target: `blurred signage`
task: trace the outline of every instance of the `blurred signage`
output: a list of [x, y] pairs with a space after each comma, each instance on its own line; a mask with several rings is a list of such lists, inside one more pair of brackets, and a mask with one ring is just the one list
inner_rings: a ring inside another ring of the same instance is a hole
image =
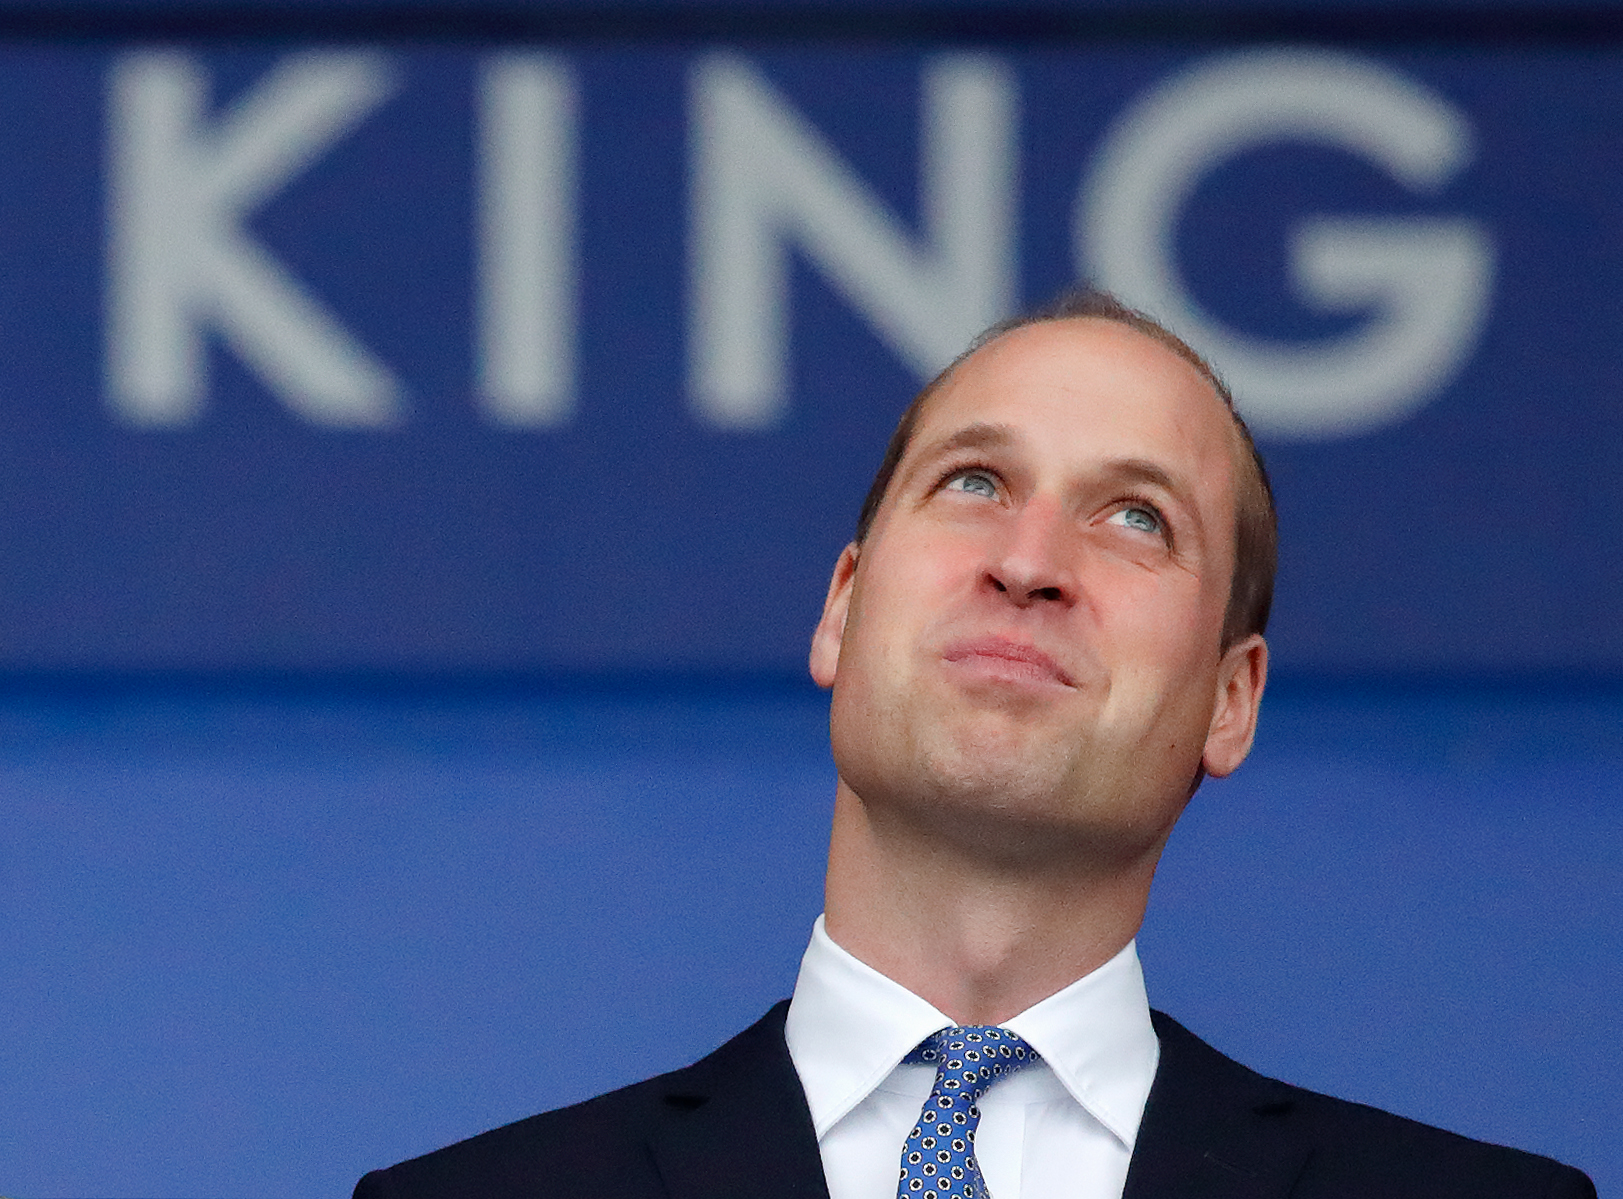
[[1275, 638], [1278, 666], [1299, 672], [1616, 670], [1623, 666], [1623, 418], [1614, 399], [1623, 362], [1622, 55], [1498, 50], [1367, 54], [1312, 48], [905, 53], [862, 50], [301, 48], [12, 47], [0, 60], [0, 670], [785, 671], [797, 669], [832, 564], [895, 416], [917, 386], [999, 316], [1088, 276], [1169, 320], [1228, 374], [1276, 472], [1286, 539]]

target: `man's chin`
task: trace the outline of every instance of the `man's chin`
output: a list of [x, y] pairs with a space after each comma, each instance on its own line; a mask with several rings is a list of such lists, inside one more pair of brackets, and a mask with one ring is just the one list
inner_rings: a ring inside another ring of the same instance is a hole
[[1030, 714], [1006, 705], [962, 712], [949, 732], [924, 748], [931, 770], [943, 778], [962, 777], [968, 786], [1007, 787], [1034, 794], [1063, 789], [1096, 754], [1073, 728], [1053, 727], [1030, 718]]
[[1160, 803], [1147, 796], [1141, 804], [1128, 799], [1137, 789], [1132, 778], [1110, 768], [1110, 755], [1078, 750], [1074, 741], [1066, 746], [1011, 735], [955, 742], [921, 758], [911, 779], [911, 821], [921, 828], [934, 825], [954, 840], [1020, 864], [1043, 858], [1126, 862], [1159, 848], [1185, 797]]
[[995, 792], [972, 787], [943, 788], [914, 807], [907, 822], [921, 835], [989, 869], [1021, 876], [1048, 872], [1113, 871], [1157, 852], [1165, 837], [1137, 821], [1107, 812], [1083, 811], [1054, 802], [1051, 797], [1023, 794], [1002, 784]]

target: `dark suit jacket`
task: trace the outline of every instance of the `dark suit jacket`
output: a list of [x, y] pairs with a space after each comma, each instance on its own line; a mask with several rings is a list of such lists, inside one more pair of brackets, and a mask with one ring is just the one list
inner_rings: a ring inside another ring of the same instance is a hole
[[[696, 1064], [564, 1109], [529, 1118], [364, 1177], [357, 1186], [356, 1199], [828, 1199], [813, 1124], [782, 1035], [787, 1004], [778, 1004], [759, 1022]], [[1532, 1196], [1594, 1198], [1594, 1186], [1579, 1171], [1530, 1154], [1478, 1142], [1364, 1106], [1341, 1101], [1263, 1077], [1227, 1058], [1161, 1013], [1153, 1014], [1162, 1052], [1130, 1168], [1123, 1199], [1522, 1199]]]

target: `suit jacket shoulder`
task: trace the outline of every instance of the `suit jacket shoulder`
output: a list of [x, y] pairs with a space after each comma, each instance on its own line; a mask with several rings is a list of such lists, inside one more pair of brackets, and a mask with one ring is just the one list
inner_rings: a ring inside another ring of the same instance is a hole
[[788, 1199], [828, 1199], [811, 1117], [783, 1037], [787, 1002], [776, 1005], [758, 1022], [694, 1065], [558, 1110], [527, 1118], [362, 1178], [354, 1199], [651, 1199], [737, 1199], [772, 1196]]
[[1161, 1060], [1141, 1125], [1123, 1199], [1264, 1199], [1487, 1199], [1544, 1196], [1594, 1199], [1594, 1187], [1583, 1173], [1542, 1157], [1470, 1139], [1373, 1108], [1309, 1091], [1257, 1074], [1215, 1050], [1163, 1013], [1152, 1014], [1161, 1047]]

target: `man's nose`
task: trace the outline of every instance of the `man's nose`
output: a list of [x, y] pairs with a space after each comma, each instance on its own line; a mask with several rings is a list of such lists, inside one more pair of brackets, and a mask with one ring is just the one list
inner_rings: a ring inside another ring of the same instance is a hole
[[1004, 534], [992, 548], [988, 562], [987, 577], [991, 586], [1022, 607], [1049, 601], [1072, 602], [1076, 593], [1076, 583], [1068, 545], [1071, 533], [1062, 507], [1057, 501], [1035, 495], [1025, 502], [1004, 527]]

